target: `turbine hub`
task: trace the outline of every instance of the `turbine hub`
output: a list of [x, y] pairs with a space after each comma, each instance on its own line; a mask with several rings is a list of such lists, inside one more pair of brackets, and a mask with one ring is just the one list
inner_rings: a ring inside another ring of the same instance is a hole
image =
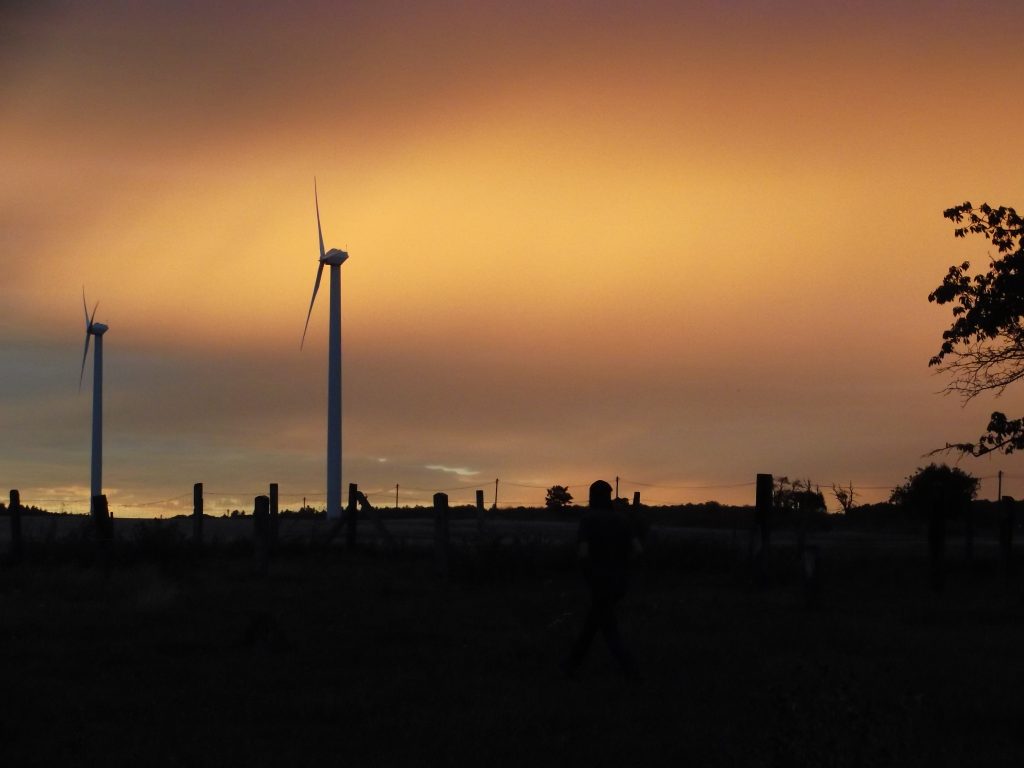
[[101, 336], [109, 329], [107, 325], [102, 323], [91, 323], [88, 329], [88, 333], [98, 336]]

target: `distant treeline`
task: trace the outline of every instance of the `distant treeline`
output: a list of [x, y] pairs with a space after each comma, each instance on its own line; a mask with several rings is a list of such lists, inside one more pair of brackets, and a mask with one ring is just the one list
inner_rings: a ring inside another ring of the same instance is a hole
[[[927, 520], [926, 512], [887, 502], [856, 506], [845, 512], [831, 513], [819, 510], [801, 512], [788, 507], [774, 507], [772, 514], [772, 526], [781, 529], [795, 529], [802, 525], [808, 530], [850, 529], [918, 532]], [[714, 501], [677, 505], [641, 506], [637, 509], [623, 505], [648, 524], [700, 528], [727, 529], [747, 529], [754, 525], [754, 505], [727, 505]], [[484, 513], [485, 519], [576, 522], [587, 508], [583, 505], [570, 505], [560, 508], [536, 507], [503, 507], [497, 510], [488, 507]], [[970, 509], [976, 529], [995, 528], [1000, 514], [998, 502], [976, 499]], [[377, 509], [381, 519], [433, 519], [433, 509], [430, 505], [409, 507], [384, 507]], [[449, 507], [449, 518], [453, 520], [476, 520], [477, 508], [469, 504]], [[281, 511], [282, 517], [324, 517], [324, 511], [307, 508], [300, 511]], [[956, 534], [963, 525], [964, 517], [949, 520], [949, 533]], [[1021, 521], [1024, 515], [1018, 512], [1017, 519]], [[231, 516], [244, 514], [236, 510]], [[1019, 508], [1022, 502], [1014, 502]]]
[[[30, 506], [21, 505], [21, 514], [24, 516], [65, 515], [70, 515], [75, 513], [63, 512], [53, 512], [36, 506], [28, 505]], [[0, 516], [8, 516], [9, 512], [6, 504], [0, 502]]]

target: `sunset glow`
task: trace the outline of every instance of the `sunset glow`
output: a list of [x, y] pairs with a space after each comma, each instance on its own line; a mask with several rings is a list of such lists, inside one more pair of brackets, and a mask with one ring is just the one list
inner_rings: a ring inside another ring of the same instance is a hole
[[[1024, 109], [1006, 86], [1024, 74], [1019, 5], [990, 3], [984, 19], [963, 3], [858, 3], [839, 13], [812, 2], [514, 4], [289, 4], [242, 14], [230, 4], [139, 2], [124, 6], [46, 4], [1, 12], [0, 249], [4, 277], [2, 413], [4, 481], [25, 499], [66, 499], [67, 508], [84, 512], [89, 463], [89, 399], [77, 395], [83, 283], [111, 329], [106, 338], [106, 484], [113, 506], [126, 514], [175, 514], [175, 504], [137, 505], [185, 495], [198, 480], [225, 496], [209, 507], [248, 506], [269, 482], [279, 482], [286, 506], [323, 492], [327, 303], [315, 308], [304, 352], [298, 350], [317, 259], [312, 177], [317, 177], [326, 246], [344, 248], [344, 481], [413, 503], [449, 486], [456, 504], [502, 477], [504, 502], [541, 503], [544, 487], [620, 477], [652, 503], [707, 500], [752, 504], [756, 471], [860, 485], [866, 500], [879, 500], [945, 441], [975, 437], [995, 403], [989, 399], [961, 408], [927, 367], [950, 316], [925, 300], [952, 262], [987, 258], [983, 241], [956, 241], [941, 211], [965, 199], [1024, 207], [1024, 181], [1012, 150]], [[1024, 495], [1024, 472], [1012, 457], [961, 463], [977, 476], [1019, 473]], [[998, 407], [1020, 411], [1021, 392], [1009, 390]]]

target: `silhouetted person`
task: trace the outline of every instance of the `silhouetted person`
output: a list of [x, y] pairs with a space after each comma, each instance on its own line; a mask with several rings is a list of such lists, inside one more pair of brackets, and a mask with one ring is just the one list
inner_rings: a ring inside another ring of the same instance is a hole
[[636, 674], [637, 667], [634, 659], [622, 642], [615, 613], [616, 606], [627, 591], [629, 561], [639, 545], [630, 522], [624, 513], [613, 504], [611, 484], [598, 480], [589, 487], [589, 510], [581, 520], [578, 535], [578, 550], [585, 578], [590, 591], [591, 603], [580, 634], [569, 655], [561, 665], [566, 675], [573, 676], [584, 659], [597, 632], [601, 631], [612, 655], [627, 674]]

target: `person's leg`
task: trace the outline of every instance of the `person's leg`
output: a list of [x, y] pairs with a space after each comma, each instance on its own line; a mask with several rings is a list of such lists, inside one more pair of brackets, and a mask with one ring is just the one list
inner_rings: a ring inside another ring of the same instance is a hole
[[596, 594], [592, 594], [591, 602], [580, 633], [569, 655], [562, 664], [563, 671], [571, 675], [577, 670], [585, 657], [597, 632], [601, 628], [603, 619], [601, 602]]
[[609, 650], [618, 663], [621, 669], [628, 674], [636, 674], [638, 670], [635, 658], [625, 646], [620, 633], [615, 610], [617, 600], [610, 598], [604, 602], [600, 619], [602, 632]]

